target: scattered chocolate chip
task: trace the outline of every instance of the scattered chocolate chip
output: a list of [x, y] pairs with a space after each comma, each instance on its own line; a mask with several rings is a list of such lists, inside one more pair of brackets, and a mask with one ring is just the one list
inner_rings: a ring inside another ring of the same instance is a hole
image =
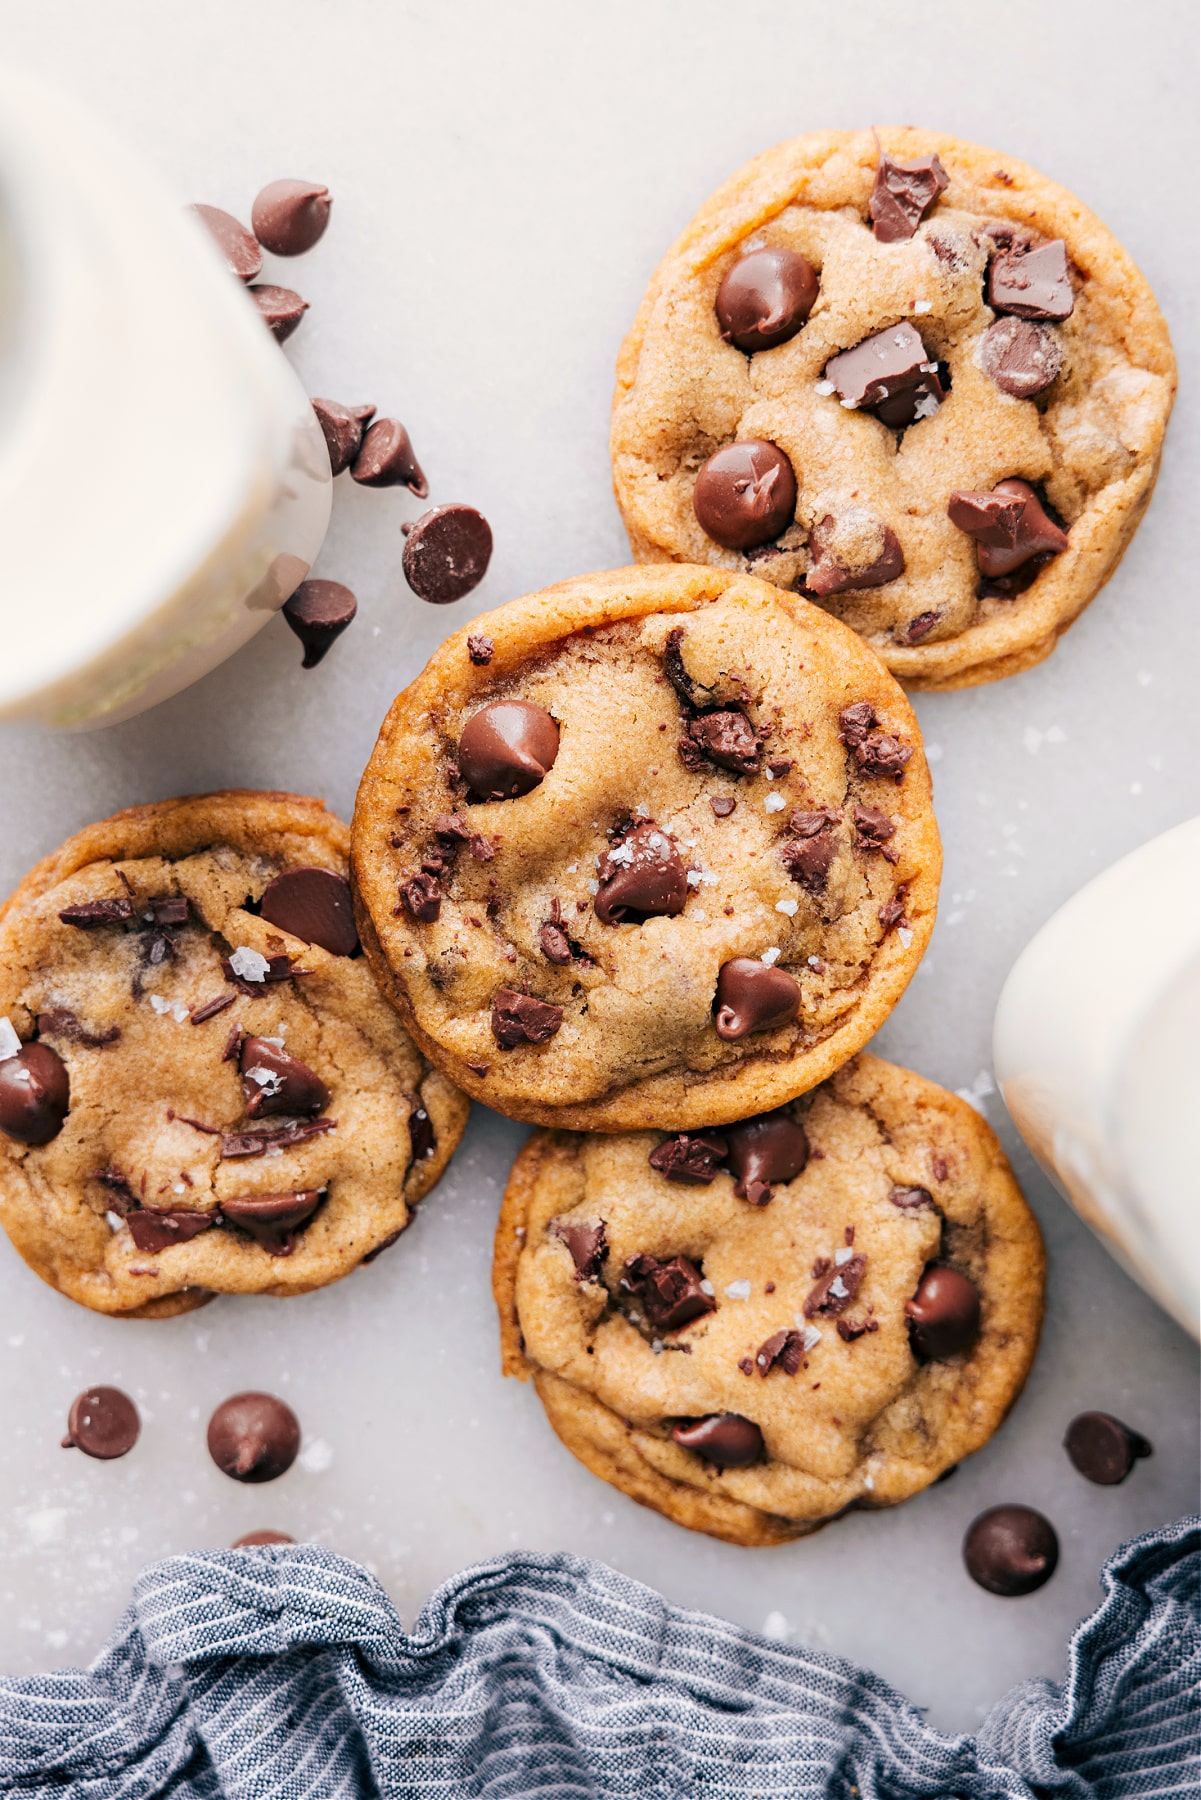
[[133, 913], [132, 902], [124, 896], [69, 905], [60, 911], [58, 917], [64, 924], [81, 929], [91, 929], [131, 920]]
[[790, 1181], [803, 1172], [809, 1160], [810, 1148], [806, 1133], [787, 1111], [780, 1110], [743, 1121], [727, 1128], [730, 1172], [735, 1176], [735, 1195], [758, 1207], [766, 1205], [772, 1197], [772, 1184]]
[[935, 413], [945, 395], [937, 364], [928, 353], [917, 330], [906, 321], [871, 335], [850, 349], [833, 356], [823, 372], [847, 407], [870, 410], [885, 424], [897, 430]]
[[467, 647], [470, 660], [475, 666], [485, 666], [490, 663], [495, 653], [494, 641], [485, 634], [470, 634], [467, 639]]
[[843, 708], [839, 715], [839, 736], [850, 751], [857, 765], [869, 775], [892, 777], [899, 783], [913, 754], [912, 748], [893, 735], [878, 729], [878, 716], [870, 703], [862, 702]]
[[716, 1310], [716, 1300], [703, 1288], [701, 1270], [683, 1255], [663, 1261], [649, 1255], [641, 1254], [627, 1259], [619, 1285], [639, 1303], [649, 1326], [655, 1331], [674, 1331], [698, 1318]]
[[694, 512], [703, 531], [723, 548], [743, 551], [776, 538], [793, 522], [797, 495], [796, 478], [790, 461], [776, 445], [761, 438], [727, 445], [708, 458], [696, 475], [693, 498]]
[[609, 1256], [605, 1220], [590, 1224], [552, 1219], [547, 1227], [548, 1235], [563, 1242], [571, 1254], [575, 1267], [576, 1282], [599, 1281], [601, 1269]]
[[842, 1341], [849, 1343], [853, 1342], [863, 1335], [878, 1331], [878, 1322], [873, 1318], [854, 1319], [838, 1318], [836, 1326], [837, 1332]]
[[693, 1185], [707, 1185], [711, 1183], [729, 1152], [725, 1136], [714, 1132], [702, 1133], [681, 1133], [664, 1139], [649, 1154], [648, 1163], [669, 1181]]
[[724, 1041], [734, 1041], [754, 1032], [776, 1029], [792, 1021], [799, 1010], [801, 991], [796, 981], [784, 971], [752, 958], [739, 957], [727, 962], [719, 971], [715, 1003], [716, 1007], [715, 1030]]
[[949, 184], [949, 179], [936, 154], [909, 161], [899, 161], [882, 152], [869, 205], [875, 238], [884, 243], [906, 241], [912, 238], [923, 215]]
[[818, 293], [818, 277], [805, 257], [785, 247], [757, 249], [739, 258], [724, 275], [716, 294], [715, 308], [723, 339], [749, 354], [777, 346], [794, 337], [809, 316]]
[[0, 1132], [16, 1141], [33, 1146], [46, 1145], [59, 1134], [69, 1110], [70, 1093], [68, 1072], [62, 1058], [49, 1045], [29, 1041], [15, 1054], [0, 1060]]
[[743, 713], [732, 708], [702, 715], [689, 721], [686, 728], [686, 738], [679, 747], [686, 766], [696, 767], [683, 756], [685, 744], [700, 752], [702, 769], [705, 760], [738, 774], [754, 775], [760, 772], [763, 745], [758, 733]]
[[896, 822], [875, 808], [869, 806], [857, 805], [853, 808], [852, 817], [856, 834], [856, 848], [865, 851], [881, 851], [896, 834]]
[[523, 1044], [542, 1044], [547, 1042], [560, 1030], [564, 1009], [511, 989], [501, 989], [494, 997], [491, 1013], [491, 1031], [501, 1049], [510, 1049]]
[[260, 244], [273, 254], [284, 257], [299, 255], [312, 249], [324, 233], [328, 223], [332, 203], [328, 188], [322, 184], [293, 179], [280, 179], [267, 184], [258, 194], [252, 206], [251, 221], [254, 234]]
[[1029, 399], [1044, 391], [1061, 374], [1064, 364], [1064, 354], [1058, 336], [1046, 325], [1014, 317], [1003, 317], [990, 324], [983, 333], [978, 354], [980, 366], [1002, 392], [1017, 399]]
[[399, 884], [400, 899], [408, 913], [415, 919], [428, 923], [436, 922], [439, 917], [444, 896], [440, 880], [432, 873], [424, 872], [413, 876]]
[[428, 483], [416, 458], [408, 432], [400, 421], [390, 418], [378, 418], [365, 430], [360, 448], [351, 466], [351, 476], [356, 483], [375, 488], [385, 488], [404, 485], [417, 498], [427, 498], [429, 491]]
[[239, 1060], [248, 1117], [254, 1118], [279, 1115], [318, 1114], [329, 1101], [330, 1091], [323, 1081], [306, 1064], [266, 1038], [248, 1035], [242, 1042]]
[[281, 1544], [291, 1544], [297, 1541], [287, 1534], [270, 1529], [261, 1529], [244, 1534], [232, 1543], [231, 1548], [263, 1547]]
[[1065, 240], [1057, 239], [1034, 246], [1016, 241], [992, 260], [989, 267], [987, 290], [988, 303], [997, 312], [1028, 320], [1063, 321], [1071, 315], [1074, 305]]
[[1071, 1421], [1064, 1439], [1064, 1447], [1074, 1467], [1091, 1482], [1100, 1485], [1117, 1485], [1127, 1477], [1137, 1459], [1148, 1457], [1154, 1452], [1150, 1442], [1112, 1415], [1096, 1411], [1079, 1414]]
[[778, 1366], [786, 1375], [795, 1376], [801, 1366], [804, 1355], [804, 1336], [799, 1330], [790, 1328], [779, 1330], [767, 1338], [755, 1353], [754, 1365], [761, 1377], [766, 1378], [774, 1366]]
[[797, 810], [790, 815], [789, 827], [797, 835], [780, 847], [780, 859], [794, 881], [815, 897], [822, 894], [827, 886], [829, 872], [838, 851], [839, 841], [835, 828], [841, 819], [841, 813], [824, 807], [813, 812]]
[[836, 1317], [846, 1312], [856, 1297], [862, 1284], [866, 1267], [866, 1255], [856, 1254], [842, 1264], [832, 1263], [818, 1279], [803, 1303], [803, 1313], [806, 1318], [817, 1316]]
[[293, 291], [273, 284], [260, 284], [246, 289], [260, 315], [277, 342], [284, 343], [297, 328], [310, 304]]
[[137, 1208], [124, 1215], [132, 1239], [138, 1250], [145, 1253], [158, 1253], [177, 1244], [186, 1243], [212, 1227], [215, 1222], [215, 1215], [206, 1211], [179, 1208], [165, 1209]]
[[311, 669], [320, 663], [334, 642], [356, 617], [357, 600], [349, 588], [331, 580], [316, 579], [301, 582], [282, 608], [284, 619], [303, 646], [302, 669]]
[[1006, 576], [1035, 557], [1059, 554], [1068, 547], [1068, 535], [1049, 517], [1032, 485], [1014, 477], [998, 483], [991, 492], [953, 492], [946, 511], [953, 524], [976, 540], [977, 565], [982, 576], [988, 579]]
[[493, 535], [487, 520], [476, 509], [458, 502], [434, 508], [422, 515], [407, 533], [402, 559], [405, 577], [411, 589], [423, 600], [436, 606], [456, 602], [476, 588], [487, 572], [493, 550]]
[[955, 1269], [941, 1264], [931, 1264], [925, 1270], [916, 1292], [905, 1308], [914, 1353], [922, 1360], [940, 1361], [971, 1348], [979, 1337], [981, 1318], [980, 1295], [975, 1283]]
[[764, 1442], [759, 1426], [734, 1412], [710, 1416], [672, 1428], [672, 1437], [676, 1443], [718, 1467], [727, 1468], [746, 1467], [760, 1460], [764, 1452]]
[[553, 766], [559, 751], [560, 735], [558, 725], [543, 707], [521, 700], [503, 700], [489, 704], [469, 717], [463, 729], [458, 748], [458, 764], [473, 793], [482, 799], [510, 799], [527, 794], [539, 785]]
[[366, 424], [375, 416], [375, 406], [367, 405], [348, 407], [327, 398], [314, 398], [312, 402], [313, 409], [322, 430], [330, 457], [332, 475], [337, 476], [351, 464], [359, 452]]
[[207, 1429], [207, 1446], [212, 1459], [223, 1473], [243, 1483], [260, 1483], [276, 1479], [290, 1468], [300, 1448], [300, 1425], [292, 1409], [276, 1397], [262, 1392], [244, 1392], [227, 1399], [214, 1411]]
[[686, 872], [673, 839], [653, 820], [643, 820], [624, 833], [600, 858], [597, 872], [600, 886], [593, 903], [597, 917], [608, 926], [628, 922], [640, 923], [648, 917], [678, 915], [684, 908], [689, 892]]
[[325, 1189], [276, 1194], [244, 1196], [221, 1201], [220, 1210], [223, 1220], [247, 1232], [270, 1256], [281, 1257], [292, 1255], [298, 1229], [314, 1215], [324, 1197]]
[[978, 1516], [969, 1529], [963, 1542], [963, 1557], [969, 1575], [980, 1587], [1004, 1597], [1019, 1597], [1035, 1591], [1049, 1580], [1057, 1564], [1060, 1546], [1052, 1524], [1040, 1513], [1024, 1505], [997, 1505]]
[[69, 1008], [61, 1007], [36, 1014], [37, 1033], [39, 1038], [59, 1036], [87, 1048], [104, 1048], [120, 1040], [121, 1034], [119, 1027], [113, 1026], [98, 1032], [91, 1031]]
[[236, 992], [226, 992], [196, 1006], [189, 1015], [189, 1020], [192, 1025], [199, 1025], [218, 1015], [236, 1002], [237, 996]]
[[294, 937], [319, 947], [336, 956], [350, 956], [358, 947], [350, 885], [344, 877], [324, 867], [304, 865], [288, 870], [273, 878], [263, 892], [259, 910], [262, 918]]
[[928, 636], [941, 619], [941, 612], [936, 610], [921, 613], [908, 623], [899, 634], [903, 642], [910, 645], [919, 642]]
[[[832, 515], [827, 515], [814, 525], [809, 538], [810, 567], [805, 576], [805, 590], [822, 598], [847, 591], [876, 588], [894, 580], [905, 570], [905, 559], [899, 540], [890, 526], [876, 522], [866, 530], [851, 522], [840, 522]], [[853, 557], [852, 552], [863, 544], [868, 560]]]
[[[260, 1156], [270, 1150], [291, 1148], [336, 1128], [336, 1121], [327, 1117], [311, 1120], [295, 1120], [279, 1126], [262, 1129], [220, 1134], [222, 1159], [230, 1159]], [[184, 1123], [196, 1123], [185, 1119]], [[211, 1127], [199, 1127], [211, 1131]]]
[[916, 1185], [911, 1186], [894, 1186], [889, 1195], [890, 1202], [900, 1210], [909, 1211], [924, 1209], [937, 1210], [933, 1198], [926, 1188]]
[[253, 236], [236, 218], [219, 208], [197, 203], [188, 208], [204, 225], [223, 256], [231, 273], [245, 283], [253, 282], [263, 267], [261, 249]]
[[112, 1460], [127, 1454], [134, 1446], [140, 1434], [140, 1419], [134, 1402], [120, 1390], [106, 1386], [97, 1386], [86, 1390], [75, 1398], [69, 1410], [67, 1435], [63, 1440], [63, 1448], [74, 1447], [95, 1459]]
[[737, 802], [732, 796], [709, 796], [709, 803], [716, 818], [723, 819], [732, 815], [735, 810]]

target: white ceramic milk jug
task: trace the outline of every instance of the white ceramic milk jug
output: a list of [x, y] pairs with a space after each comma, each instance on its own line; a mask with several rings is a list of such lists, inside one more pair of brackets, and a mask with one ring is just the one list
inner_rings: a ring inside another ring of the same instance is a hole
[[26, 76], [0, 76], [0, 718], [34, 718], [59, 727], [86, 727], [125, 718], [169, 697], [216, 666], [259, 629], [306, 575], [327, 531], [331, 493], [330, 461], [308, 400], [275, 341], [197, 222], [139, 161], [90, 118]]

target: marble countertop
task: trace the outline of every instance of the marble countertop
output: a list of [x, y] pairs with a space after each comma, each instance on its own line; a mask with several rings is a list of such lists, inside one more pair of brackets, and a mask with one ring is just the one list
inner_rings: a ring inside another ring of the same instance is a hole
[[[1098, 1565], [1125, 1538], [1196, 1506], [1198, 1393], [1196, 1349], [1118, 1269], [1036, 1171], [989, 1088], [990, 1022], [1002, 978], [1029, 935], [1071, 892], [1112, 860], [1194, 811], [1196, 398], [1191, 92], [1192, 8], [1163, 0], [1154, 34], [1131, 35], [1114, 0], [1012, 0], [1003, 15], [932, 0], [919, 13], [859, 0], [847, 6], [624, 0], [589, 7], [536, 0], [332, 8], [315, 0], [211, 0], [186, 14], [143, 0], [7, 8], [6, 51], [117, 122], [180, 194], [245, 213], [258, 186], [282, 173], [320, 177], [336, 195], [330, 232], [294, 275], [313, 308], [286, 350], [311, 392], [374, 402], [406, 421], [438, 500], [469, 500], [491, 519], [497, 553], [478, 593], [445, 612], [418, 603], [401, 578], [399, 525], [419, 504], [338, 483], [332, 529], [317, 571], [357, 589], [360, 619], [317, 672], [301, 674], [297, 643], [278, 620], [230, 663], [173, 703], [110, 732], [75, 739], [10, 727], [0, 733], [0, 892], [74, 828], [130, 802], [233, 784], [317, 792], [346, 814], [385, 707], [445, 633], [508, 597], [628, 556], [608, 482], [607, 416], [615, 352], [659, 254], [716, 184], [758, 149], [807, 128], [924, 122], [1021, 156], [1080, 193], [1134, 253], [1164, 305], [1184, 364], [1160, 490], [1119, 573], [1049, 663], [997, 686], [919, 699], [947, 855], [941, 917], [920, 974], [873, 1048], [953, 1088], [971, 1089], [1004, 1139], [1049, 1240], [1050, 1282], [1045, 1339], [1026, 1394], [997, 1438], [948, 1482], [892, 1513], [852, 1516], [808, 1542], [756, 1553], [690, 1535], [602, 1486], [559, 1447], [529, 1389], [500, 1379], [488, 1267], [498, 1196], [523, 1129], [477, 1107], [459, 1157], [401, 1248], [338, 1287], [291, 1302], [223, 1300], [181, 1321], [129, 1324], [88, 1315], [41, 1286], [0, 1239], [0, 1668], [18, 1672], [89, 1659], [117, 1618], [143, 1562], [269, 1524], [366, 1561], [411, 1618], [437, 1582], [466, 1563], [520, 1546], [591, 1554], [693, 1606], [872, 1664], [947, 1729], [971, 1729], [1015, 1680], [1062, 1675], [1067, 1634], [1098, 1600]], [[297, 1408], [307, 1439], [300, 1465], [274, 1487], [245, 1490], [218, 1474], [203, 1449], [204, 1422], [216, 1401], [245, 1386], [277, 1390]], [[1062, 1534], [1060, 1571], [1038, 1595], [1005, 1602], [972, 1586], [957, 1551], [964, 1527], [982, 1507], [1009, 1499], [1042, 1507]], [[1086, 1406], [1116, 1411], [1152, 1439], [1156, 1454], [1116, 1490], [1081, 1481], [1060, 1449], [1067, 1420]], [[58, 1448], [70, 1398], [98, 1380], [127, 1388], [143, 1410], [143, 1440], [125, 1461], [102, 1465]], [[154, 454], [171, 454], [171, 420], [146, 420]], [[1115, 978], [1139, 944], [1115, 945]]]

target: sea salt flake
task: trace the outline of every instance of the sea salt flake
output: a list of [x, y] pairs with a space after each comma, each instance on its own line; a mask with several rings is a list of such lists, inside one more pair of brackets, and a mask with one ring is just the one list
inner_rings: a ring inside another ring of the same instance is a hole
[[236, 947], [229, 959], [230, 968], [235, 975], [246, 982], [262, 983], [269, 971], [268, 959], [250, 947], [241, 945]]
[[123, 1222], [122, 1217], [111, 1210], [105, 1212], [105, 1217], [111, 1231], [116, 1232], [122, 1228]]
[[763, 952], [760, 958], [761, 962], [769, 967], [773, 965], [778, 960], [782, 953], [781, 948], [777, 946], [772, 946]]
[[835, 392], [835, 387], [833, 381], [825, 379], [814, 383], [815, 392], [823, 396], [827, 396]]
[[662, 1353], [664, 1348], [662, 1340], [657, 1338], [652, 1340], [651, 1347], [654, 1354], [658, 1355]]
[[869, 1474], [864, 1477], [864, 1487], [869, 1491], [874, 1490], [875, 1485], [874, 1476]]
[[189, 1008], [181, 1003], [178, 1002], [171, 1005], [170, 1010], [173, 1017], [176, 1021], [181, 1023], [190, 1016]]
[[840, 405], [847, 410], [857, 410], [857, 403], [854, 399], [840, 399]]
[[705, 1277], [700, 1284], [701, 1289], [708, 1297], [713, 1297], [715, 1293], [715, 1289], [713, 1283]]
[[840, 1267], [845, 1265], [852, 1257], [854, 1253], [850, 1247], [841, 1247], [835, 1251], [834, 1260], [835, 1264]]
[[686, 873], [686, 877], [688, 885], [695, 888], [699, 886], [702, 878], [700, 870], [690, 869]]
[[647, 819], [650, 815], [650, 810], [648, 806], [645, 802], [640, 802], [634, 809], [635, 815]]
[[19, 1036], [7, 1016], [0, 1016], [0, 1061], [7, 1060], [19, 1054], [22, 1046]]
[[160, 1016], [168, 1014], [172, 1011], [171, 1003], [159, 995], [152, 993], [149, 997], [152, 1008]]
[[798, 901], [791, 899], [785, 899], [776, 903], [775, 910], [790, 917], [795, 916], [798, 909]]
[[904, 948], [908, 949], [912, 943], [913, 933], [911, 929], [904, 926], [898, 926], [897, 931], [898, 937]]
[[615, 847], [608, 852], [608, 860], [611, 865], [623, 866], [632, 864], [634, 857], [633, 845], [623, 844]]
[[594, 880], [590, 880], [587, 884], [588, 891], [594, 895], [598, 893], [600, 885], [598, 881]]
[[331, 1446], [324, 1439], [316, 1438], [304, 1446], [299, 1457], [300, 1464], [308, 1473], [320, 1473], [326, 1471], [333, 1463], [333, 1452]]
[[576, 873], [578, 870], [578, 863], [574, 863], [567, 866], [565, 870], [566, 873]]
[[933, 305], [932, 301], [925, 299], [920, 299], [914, 302], [913, 309], [916, 314], [924, 314], [929, 313], [932, 309]]
[[727, 1285], [724, 1290], [726, 1297], [742, 1301], [749, 1300], [751, 1293], [751, 1283], [749, 1279], [739, 1279]]
[[784, 810], [786, 803], [784, 796], [777, 793], [770, 793], [765, 798], [764, 804], [766, 812], [775, 813]]
[[939, 401], [932, 395], [927, 394], [921, 396], [914, 407], [914, 419], [918, 420], [934, 416], [939, 408]]
[[836, 1276], [830, 1284], [828, 1292], [839, 1299], [850, 1298], [849, 1291], [846, 1287], [841, 1278]]
[[797, 1315], [796, 1321], [797, 1325], [803, 1332], [803, 1349], [806, 1353], [812, 1350], [822, 1340], [822, 1333], [815, 1327], [804, 1320], [803, 1316]]

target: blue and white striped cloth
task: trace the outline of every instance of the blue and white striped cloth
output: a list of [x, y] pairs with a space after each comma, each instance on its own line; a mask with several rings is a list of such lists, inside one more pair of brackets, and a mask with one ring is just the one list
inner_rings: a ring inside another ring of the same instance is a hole
[[672, 1608], [653, 1592], [603, 1566], [566, 1555], [516, 1555], [465, 1571], [432, 1596], [411, 1635], [370, 1573], [313, 1545], [173, 1557], [144, 1570], [116, 1638], [90, 1669], [0, 1682], [0, 1793], [11, 1800], [368, 1800], [564, 1797], [595, 1800], [1018, 1800], [1137, 1800], [1198, 1793], [1197, 1681], [1201, 1652], [1197, 1605], [1201, 1521], [1191, 1520], [1131, 1542], [1104, 1569], [1102, 1607], [1075, 1634], [1064, 1689], [1040, 1680], [1014, 1689], [975, 1737], [942, 1737], [878, 1677], [831, 1657], [767, 1641], [713, 1618]]

